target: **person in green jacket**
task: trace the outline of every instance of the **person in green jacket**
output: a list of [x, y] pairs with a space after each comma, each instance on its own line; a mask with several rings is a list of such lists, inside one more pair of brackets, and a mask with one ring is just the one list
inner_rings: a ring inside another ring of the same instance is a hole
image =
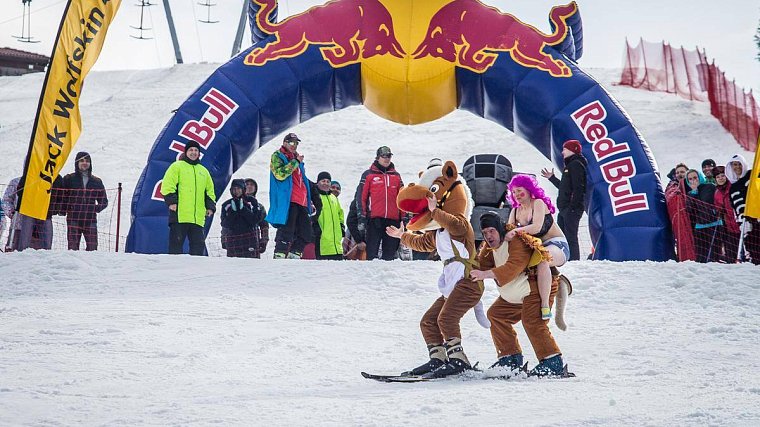
[[323, 171], [318, 174], [317, 186], [321, 201], [321, 208], [317, 220], [320, 232], [317, 241], [317, 259], [339, 260], [343, 260], [343, 253], [342, 240], [345, 235], [345, 230], [344, 213], [337, 198], [331, 191], [331, 175], [327, 172]]
[[209, 172], [200, 162], [200, 145], [194, 141], [190, 141], [186, 144], [184, 153], [179, 160], [171, 164], [164, 175], [161, 187], [161, 192], [169, 209], [169, 254], [183, 254], [183, 247], [186, 237], [189, 241], [190, 255], [204, 255], [205, 249], [204, 225], [207, 217], [212, 216], [215, 211], [215, 197], [213, 181]]

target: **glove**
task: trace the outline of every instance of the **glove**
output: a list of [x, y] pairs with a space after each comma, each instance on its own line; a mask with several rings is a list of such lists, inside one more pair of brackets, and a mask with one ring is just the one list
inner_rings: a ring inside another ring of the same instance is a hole
[[359, 231], [361, 234], [365, 234], [366, 228], [367, 219], [364, 217], [359, 217], [358, 220], [357, 227]]

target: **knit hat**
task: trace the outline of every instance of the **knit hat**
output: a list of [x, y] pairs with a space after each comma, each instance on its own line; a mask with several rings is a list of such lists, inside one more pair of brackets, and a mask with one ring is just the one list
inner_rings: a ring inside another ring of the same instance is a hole
[[325, 171], [323, 171], [319, 173], [317, 179], [318, 182], [324, 179], [326, 179], [332, 181], [330, 173]]
[[568, 140], [563, 144], [563, 148], [567, 149], [576, 154], [581, 154], [582, 149], [581, 146], [580, 142], [577, 140]]
[[245, 180], [241, 179], [233, 179], [230, 185], [230, 194], [233, 195], [232, 191], [234, 187], [239, 187], [242, 191], [244, 195], [245, 193]]
[[506, 234], [506, 229], [505, 224], [502, 218], [495, 211], [489, 211], [482, 214], [479, 222], [481, 231], [486, 228], [492, 227], [496, 229], [499, 233], [500, 237], [503, 239]]
[[187, 153], [188, 150], [193, 147], [197, 148], [199, 151], [201, 147], [199, 143], [193, 140], [191, 140], [187, 142], [184, 149], [184, 153]]
[[387, 156], [392, 156], [392, 153], [390, 148], [386, 146], [382, 146], [377, 149], [376, 153], [376, 157]]
[[725, 167], [723, 166], [714, 166], [712, 170], [712, 176], [715, 177], [718, 175], [723, 174], [725, 174]]
[[338, 188], [339, 189], [341, 189], [342, 188], [340, 183], [337, 181], [331, 181], [331, 187], [334, 186]]
[[701, 165], [702, 168], [705, 168], [705, 166], [712, 166], [713, 168], [716, 166], [716, 162], [712, 159], [704, 159]]

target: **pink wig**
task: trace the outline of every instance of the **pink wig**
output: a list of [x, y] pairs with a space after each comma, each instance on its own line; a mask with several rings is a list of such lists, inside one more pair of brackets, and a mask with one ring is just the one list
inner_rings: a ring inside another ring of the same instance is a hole
[[508, 185], [508, 199], [511, 203], [513, 208], [518, 208], [520, 204], [513, 195], [512, 191], [514, 187], [521, 187], [526, 189], [529, 193], [532, 199], [540, 199], [545, 203], [551, 214], [555, 213], [556, 209], [548, 196], [547, 196], [534, 177], [526, 174], [517, 174], [512, 179]]

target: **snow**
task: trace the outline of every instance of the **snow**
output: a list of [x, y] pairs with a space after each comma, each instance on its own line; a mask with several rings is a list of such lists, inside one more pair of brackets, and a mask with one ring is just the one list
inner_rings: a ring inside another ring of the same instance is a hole
[[[434, 262], [347, 262], [197, 258], [97, 252], [29, 251], [0, 255], [0, 425], [207, 425], [425, 425], [459, 423], [482, 425], [760, 425], [759, 339], [760, 328], [759, 267], [750, 265], [632, 262], [571, 262], [562, 269], [575, 285], [568, 306], [568, 332], [551, 328], [576, 379], [557, 380], [459, 380], [414, 384], [384, 384], [363, 379], [358, 372], [394, 373], [418, 365], [428, 358], [417, 322], [436, 297], [436, 282], [442, 266]], [[409, 183], [433, 156], [461, 163], [473, 153], [501, 152], [511, 159], [517, 170], [534, 173], [552, 165], [531, 146], [497, 125], [462, 112], [416, 127], [398, 126], [357, 107], [316, 118], [290, 130], [300, 135], [310, 175], [326, 169], [345, 187], [341, 200], [345, 207], [360, 173], [369, 165], [379, 144], [392, 146], [395, 164]], [[218, 65], [202, 64], [147, 71], [91, 72], [82, 99], [83, 133], [75, 149], [92, 152], [94, 170], [110, 188], [124, 182], [123, 218], [128, 218], [129, 200], [154, 139], [174, 110]], [[735, 153], [745, 153], [709, 114], [709, 105], [613, 85], [619, 70], [591, 70], [631, 115], [665, 174], [678, 161], [697, 167], [708, 156], [723, 164]], [[21, 173], [43, 75], [0, 78], [0, 184]], [[490, 335], [469, 313], [462, 321], [463, 345], [470, 359], [488, 367], [496, 358]], [[262, 200], [267, 204], [269, 145], [256, 152], [235, 176], [256, 178]], [[535, 356], [520, 325], [516, 326], [527, 361], [535, 365]], [[488, 282], [484, 302], [488, 306], [498, 297], [494, 284]], [[63, 169], [72, 170], [72, 158]]]

